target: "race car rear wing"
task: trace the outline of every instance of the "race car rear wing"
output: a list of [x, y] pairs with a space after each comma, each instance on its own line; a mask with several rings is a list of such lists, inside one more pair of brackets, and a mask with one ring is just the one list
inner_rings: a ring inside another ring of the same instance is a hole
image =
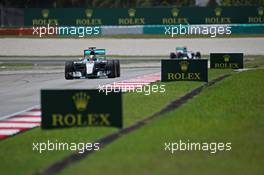
[[179, 51], [186, 52], [187, 52], [187, 47], [176, 47], [176, 52], [181, 52]]
[[91, 52], [94, 51], [94, 54], [97, 55], [105, 55], [106, 54], [106, 50], [104, 49], [96, 49], [92, 50], [90, 49], [86, 49], [88, 50], [84, 50], [84, 56], [89, 55], [91, 55]]

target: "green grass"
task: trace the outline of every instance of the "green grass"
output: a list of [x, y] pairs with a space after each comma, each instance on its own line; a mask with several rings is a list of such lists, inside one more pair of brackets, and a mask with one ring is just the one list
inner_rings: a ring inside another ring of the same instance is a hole
[[18, 70], [22, 69], [20, 70], [27, 69], [31, 69], [35, 66], [33, 64], [27, 63], [0, 63], [0, 71], [7, 70]]
[[[91, 142], [107, 134], [117, 131], [117, 129], [111, 128], [105, 128], [87, 127], [85, 128], [78, 128], [64, 129], [48, 131], [44, 131], [39, 128], [34, 129], [11, 138], [6, 139], [0, 142], [0, 157], [2, 157], [0, 166], [1, 172], [8, 174], [31, 174], [40, 170], [55, 161], [63, 158], [71, 153], [70, 151], [63, 151], [45, 152], [41, 154], [32, 151], [32, 142], [47, 142], [47, 140], [55, 142], [56, 140], [60, 142]], [[202, 82], [178, 82], [176, 87], [174, 83], [166, 83], [166, 93], [162, 94], [158, 93], [147, 96], [142, 93], [137, 94], [135, 93], [128, 93], [124, 94], [124, 127], [130, 125], [136, 121], [146, 117], [160, 110], [164, 105], [177, 98], [183, 95], [194, 88], [202, 84]], [[210, 79], [214, 78], [220, 75], [231, 71], [229, 70], [210, 70]]]
[[[77, 128], [54, 130], [45, 131], [38, 128], [29, 131], [7, 139], [0, 141], [0, 154], [1, 160], [0, 169], [3, 174], [32, 174], [43, 169], [52, 163], [63, 158], [73, 152], [65, 151], [43, 152], [42, 154], [32, 151], [32, 142], [48, 142], [46, 140], [71, 143], [69, 142], [92, 142], [98, 138], [117, 131], [117, 129], [111, 128], [106, 128], [86, 127], [84, 128]], [[170, 83], [166, 83], [166, 93], [161, 94], [157, 93], [147, 96], [143, 94], [127, 93], [123, 95], [124, 115], [124, 128], [139, 120], [144, 118], [158, 111], [171, 101], [176, 99], [202, 84], [202, 82], [172, 82]], [[214, 70], [209, 70], [209, 78], [210, 80], [226, 73], [230, 72], [232, 71], [227, 69], [225, 70], [216, 69]], [[135, 145], [139, 144], [145, 147], [149, 147], [144, 141], [140, 143], [132, 140], [130, 140], [128, 144]], [[152, 154], [156, 152], [153, 150], [147, 150], [140, 148], [145, 151], [141, 151], [140, 154]], [[130, 150], [121, 150], [120, 154], [124, 154]], [[118, 163], [112, 166], [118, 168], [121, 168]], [[155, 159], [152, 160], [159, 162], [159, 155]], [[135, 161], [143, 161], [146, 159], [142, 158], [142, 160], [133, 159]], [[99, 151], [99, 156], [105, 157]], [[94, 158], [103, 162], [109, 159], [102, 160]], [[79, 165], [83, 168], [83, 162]], [[253, 64], [254, 60], [248, 61]], [[100, 164], [94, 165], [95, 167], [100, 166]], [[123, 168], [129, 170], [128, 166]], [[91, 161], [88, 159], [82, 162]], [[158, 85], [163, 84], [158, 81]], [[164, 139], [166, 139], [167, 135], [164, 135]], [[142, 172], [141, 174], [150, 174]], [[143, 169], [139, 167], [139, 171]], [[160, 129], [164, 130], [166, 129], [162, 128]]]
[[[196, 87], [197, 87], [203, 83], [201, 82], [183, 82], [173, 83], [175, 82], [163, 83], [159, 82], [154, 84], [159, 85], [164, 85], [165, 83], [166, 92], [161, 94], [162, 93], [153, 93], [150, 95], [146, 95], [134, 93], [128, 93], [123, 96], [124, 98], [124, 113], [125, 119], [124, 121], [125, 125], [129, 125], [134, 123], [136, 121], [146, 117], [147, 116], [149, 116], [154, 113], [157, 112], [167, 104], [173, 100], [174, 100], [182, 96]], [[220, 75], [231, 72], [231, 71], [227, 69], [225, 70], [216, 69], [214, 70], [210, 70], [209, 73], [209, 81], [214, 78], [215, 78]]]
[[247, 66], [245, 67], [251, 68], [264, 67], [264, 60], [263, 56], [259, 56], [261, 55], [257, 56], [249, 56], [245, 57], [244, 62], [244, 64]]
[[[219, 175], [225, 174], [236, 175], [246, 174], [255, 175], [260, 175], [264, 174], [264, 146], [264, 115], [263, 111], [264, 107], [264, 93], [263, 89], [264, 85], [264, 69], [238, 73], [211, 87], [207, 88], [200, 94], [178, 109], [163, 115], [140, 129], [123, 137], [109, 145], [103, 149], [80, 162], [65, 169], [61, 174], [91, 174], [95, 175], [99, 174], [118, 175], [150, 174], [154, 175], [165, 174], [180, 174], [191, 175], [195, 174], [212, 175], [210, 174]], [[213, 154], [208, 152], [196, 151], [188, 151], [182, 152], [178, 151], [173, 154], [164, 150], [164, 142], [179, 142], [179, 140], [194, 142], [232, 142], [232, 147], [231, 151], [224, 151]]]

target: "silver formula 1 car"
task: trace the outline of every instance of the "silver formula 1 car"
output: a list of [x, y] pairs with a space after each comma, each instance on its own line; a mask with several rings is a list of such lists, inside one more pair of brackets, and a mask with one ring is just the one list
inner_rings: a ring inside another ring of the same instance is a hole
[[171, 52], [170, 54], [170, 58], [173, 59], [201, 59], [201, 53], [199, 52], [193, 53], [195, 52], [189, 51], [188, 52], [187, 47], [176, 47], [176, 52]]
[[105, 49], [96, 49], [95, 47], [91, 47], [85, 50], [84, 51], [84, 57], [79, 59], [78, 61], [67, 61], [65, 64], [65, 79], [69, 80], [70, 79], [91, 78], [107, 77], [110, 78], [120, 77], [120, 65], [119, 60], [110, 60], [106, 59], [105, 53], [106, 53]]

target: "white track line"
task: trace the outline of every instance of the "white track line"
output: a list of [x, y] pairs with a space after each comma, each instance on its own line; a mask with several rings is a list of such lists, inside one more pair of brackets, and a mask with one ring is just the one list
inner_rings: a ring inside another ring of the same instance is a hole
[[39, 108], [39, 105], [36, 105], [34, 106], [21, 111], [7, 115], [4, 116], [0, 118], [0, 122], [1, 121], [14, 116], [17, 115], [18, 115], [31, 110], [37, 108]]
[[41, 114], [41, 112], [39, 111], [31, 111], [23, 113], [23, 115], [36, 116], [40, 116]]
[[116, 88], [114, 89], [119, 89], [123, 92], [125, 92], [129, 90], [134, 90], [138, 88], [140, 88], [153, 82], [160, 80], [160, 73], [156, 73], [152, 74], [141, 76], [127, 80], [122, 81], [118, 82], [113, 82], [115, 83], [104, 85], [105, 89], [112, 88], [110, 89]]

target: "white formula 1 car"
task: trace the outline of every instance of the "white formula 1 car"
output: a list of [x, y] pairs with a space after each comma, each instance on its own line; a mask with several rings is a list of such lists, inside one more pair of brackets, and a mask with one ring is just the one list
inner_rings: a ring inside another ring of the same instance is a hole
[[119, 60], [110, 60], [106, 59], [105, 54], [105, 49], [97, 49], [93, 47], [88, 48], [90, 49], [84, 50], [84, 57], [80, 59], [77, 61], [67, 61], [65, 64], [65, 79], [69, 80], [70, 79], [91, 78], [107, 77], [110, 78], [120, 77], [120, 65]]
[[195, 52], [189, 51], [188, 52], [187, 47], [176, 47], [176, 52], [171, 52], [170, 54], [170, 58], [173, 59], [201, 59], [201, 53], [199, 52], [193, 53]]

